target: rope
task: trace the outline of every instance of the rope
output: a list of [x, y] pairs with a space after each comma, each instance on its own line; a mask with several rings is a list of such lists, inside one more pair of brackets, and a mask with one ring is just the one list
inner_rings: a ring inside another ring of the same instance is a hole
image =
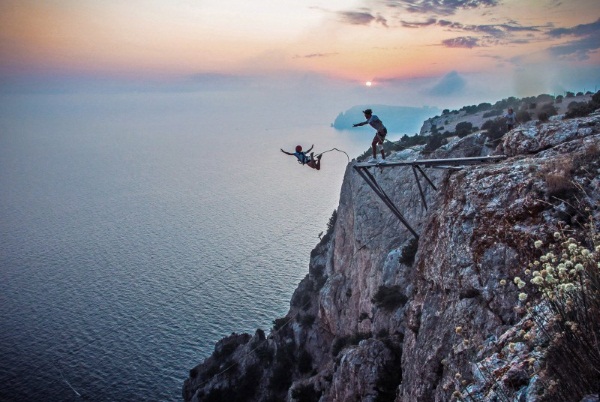
[[347, 156], [348, 162], [350, 162], [350, 159], [348, 155], [345, 151], [337, 149], [338, 148], [332, 148], [332, 149], [322, 152], [316, 155], [318, 157], [326, 153], [333, 151], [337, 151], [343, 153]]

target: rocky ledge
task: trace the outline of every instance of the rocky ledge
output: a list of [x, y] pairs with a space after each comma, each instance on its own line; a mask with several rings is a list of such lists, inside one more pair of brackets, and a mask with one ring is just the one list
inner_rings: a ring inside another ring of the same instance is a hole
[[[497, 401], [597, 400], [600, 360], [598, 340], [600, 336], [599, 241], [596, 229], [600, 223], [600, 115], [530, 124], [507, 133], [498, 146], [491, 148], [482, 133], [456, 140], [435, 151], [428, 159], [505, 154], [508, 158], [498, 163], [469, 166], [458, 170], [429, 169], [425, 172], [438, 189], [422, 184], [427, 210], [411, 167], [371, 168], [374, 177], [419, 235], [418, 242], [352, 168], [351, 162], [346, 171], [337, 212], [332, 218], [331, 229], [311, 253], [309, 272], [293, 295], [287, 316], [276, 320], [268, 334], [259, 329], [255, 334], [233, 334], [217, 343], [213, 355], [192, 369], [183, 387], [184, 401]], [[418, 148], [391, 155], [391, 159], [420, 159]]]

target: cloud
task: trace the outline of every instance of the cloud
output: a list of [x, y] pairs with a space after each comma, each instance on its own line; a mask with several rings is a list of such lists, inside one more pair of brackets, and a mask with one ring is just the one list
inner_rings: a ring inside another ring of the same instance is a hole
[[367, 25], [371, 23], [375, 18], [374, 16], [367, 12], [342, 11], [338, 13], [340, 16], [343, 22], [353, 25]]
[[353, 25], [368, 25], [373, 21], [387, 27], [387, 20], [383, 17], [379, 15], [376, 16], [371, 13], [367, 11], [342, 11], [337, 13], [341, 18], [342, 22], [347, 23]]
[[482, 46], [479, 43], [479, 39], [471, 36], [467, 36], [465, 37], [460, 37], [449, 39], [442, 41], [442, 45], [446, 47], [453, 48], [470, 48]]
[[333, 52], [331, 53], [315, 53], [303, 55], [298, 55], [294, 56], [295, 59], [302, 58], [322, 58], [334, 56], [339, 54], [340, 53]]
[[498, 5], [499, 0], [415, 0], [385, 0], [384, 4], [388, 7], [393, 8], [401, 8], [411, 13], [442, 15], [451, 15], [460, 9], [471, 9], [485, 7], [492, 7]]
[[456, 95], [462, 93], [466, 85], [465, 79], [460, 76], [456, 71], [452, 71], [444, 76], [438, 83], [429, 90], [429, 95], [440, 96], [447, 96]]
[[434, 25], [453, 31], [459, 31], [464, 32], [485, 34], [497, 38], [503, 38], [509, 36], [513, 33], [528, 32], [536, 32], [540, 31], [540, 26], [522, 26], [514, 22], [502, 24], [490, 24], [468, 25], [443, 19], [436, 20], [436, 19], [431, 18], [426, 21], [420, 22], [401, 21], [402, 27], [413, 28], [422, 28]]
[[435, 19], [431, 18], [426, 21], [422, 22], [415, 22], [401, 21], [402, 26], [408, 28], [419, 28], [428, 27], [432, 25], [435, 25], [439, 22]]
[[589, 53], [596, 50], [600, 49], [600, 18], [596, 21], [589, 24], [583, 24], [570, 28], [561, 28], [553, 29], [548, 32], [548, 36], [555, 38], [561, 38], [566, 36], [570, 36], [578, 38], [570, 42], [549, 48], [551, 54], [557, 57], [572, 56], [580, 60], [584, 60], [589, 58]]

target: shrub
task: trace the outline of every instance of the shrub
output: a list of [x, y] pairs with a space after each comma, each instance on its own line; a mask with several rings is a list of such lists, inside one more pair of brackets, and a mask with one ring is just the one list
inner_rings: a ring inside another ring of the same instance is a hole
[[527, 122], [531, 120], [531, 116], [530, 113], [524, 110], [521, 110], [516, 113], [516, 117], [518, 122], [523, 123]]
[[333, 213], [328, 222], [325, 235], [321, 238], [320, 244], [324, 244], [328, 242], [332, 236], [335, 225], [337, 218], [337, 210], [334, 209]]
[[443, 143], [443, 136], [440, 134], [434, 134], [432, 135], [431, 135], [429, 140], [423, 150], [424, 153], [429, 153], [434, 151], [440, 147]]
[[494, 117], [499, 116], [503, 114], [503, 110], [501, 109], [495, 109], [493, 110], [492, 110], [483, 114], [483, 118]]
[[276, 331], [280, 330], [287, 322], [288, 321], [286, 317], [282, 317], [282, 318], [275, 319], [273, 322], [274, 325], [273, 330]]
[[572, 181], [573, 163], [572, 159], [562, 158], [546, 166], [540, 173], [544, 175], [544, 179], [546, 183], [547, 194], [549, 198], [553, 197], [562, 198], [571, 196], [572, 190], [574, 190], [575, 186]]
[[313, 361], [312, 357], [310, 353], [303, 349], [303, 350], [300, 351], [298, 359], [298, 369], [300, 373], [305, 374], [311, 371], [312, 369], [312, 361]]
[[399, 262], [405, 265], [410, 266], [414, 263], [415, 256], [418, 250], [418, 239], [412, 238], [403, 248], [401, 253], [402, 253], [399, 259]]
[[314, 315], [308, 314], [299, 317], [298, 321], [303, 328], [310, 328], [313, 324], [314, 323], [316, 318]]
[[589, 218], [586, 238], [580, 241], [569, 236], [565, 230], [558, 230], [552, 237], [554, 241], [547, 245], [538, 240], [535, 244], [537, 248], [548, 251], [533, 263], [534, 271], [529, 273], [534, 295], [537, 292], [549, 310], [538, 309], [534, 311], [535, 322], [549, 340], [546, 369], [557, 385], [547, 392], [546, 396], [555, 400], [580, 400], [584, 395], [597, 392], [600, 362], [600, 288], [600, 238], [591, 215]]
[[402, 288], [397, 285], [391, 286], [387, 286], [383, 285], [379, 287], [372, 300], [371, 300], [375, 305], [388, 311], [392, 311], [403, 306], [407, 301], [407, 297], [402, 292]]
[[472, 123], [468, 122], [461, 122], [456, 125], [456, 130], [455, 128], [456, 135], [460, 137], [461, 138], [469, 134], [473, 131], [473, 127]]
[[402, 354], [402, 348], [398, 343], [394, 343], [391, 339], [387, 338], [384, 342], [388, 348], [392, 353], [393, 358], [387, 362], [381, 369], [376, 384], [376, 388], [378, 392], [375, 402], [392, 402], [396, 400], [396, 391], [398, 387], [402, 382], [402, 366], [401, 362]]
[[292, 398], [299, 402], [318, 402], [322, 394], [321, 392], [316, 391], [312, 385], [308, 384], [304, 385], [296, 386], [291, 393]]
[[488, 120], [483, 124], [481, 128], [486, 131], [486, 136], [490, 141], [494, 141], [498, 140], [506, 133], [507, 129], [506, 124], [506, 120], [503, 118], [499, 118], [501, 119]]
[[543, 121], [547, 121], [550, 116], [553, 116], [557, 114], [557, 110], [552, 103], [547, 103], [543, 105], [542, 105], [539, 112], [538, 111], [538, 116], [539, 120]]
[[572, 182], [570, 175], [563, 171], [558, 172], [548, 173], [545, 177], [547, 188], [547, 192], [550, 197], [562, 198], [565, 196], [570, 194], [575, 188], [575, 186]]
[[345, 347], [351, 345], [356, 345], [362, 340], [371, 338], [372, 334], [370, 333], [357, 333], [352, 335], [340, 337], [336, 337], [332, 343], [331, 352], [334, 357], [338, 355], [341, 350]]
[[568, 106], [568, 110], [565, 115], [565, 116], [569, 118], [578, 117], [583, 117], [588, 115], [600, 107], [600, 91], [593, 95], [591, 100], [588, 102], [571, 102]]
[[254, 349], [254, 352], [257, 357], [261, 363], [262, 365], [266, 366], [270, 365], [273, 361], [274, 354], [272, 350], [268, 347], [268, 343], [264, 342], [261, 343], [261, 344]]
[[283, 365], [279, 365], [274, 368], [272, 377], [270, 378], [269, 385], [269, 389], [278, 392], [288, 390], [292, 382], [292, 374], [291, 369], [292, 365], [290, 361], [290, 364]]

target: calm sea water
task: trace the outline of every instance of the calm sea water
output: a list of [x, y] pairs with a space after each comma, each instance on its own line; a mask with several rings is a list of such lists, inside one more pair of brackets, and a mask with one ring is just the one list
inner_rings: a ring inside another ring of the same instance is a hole
[[273, 320], [287, 313], [292, 292], [308, 270], [309, 254], [337, 204], [347, 156], [331, 151], [323, 156], [323, 171], [315, 172], [279, 152], [279, 148], [291, 149], [298, 143], [321, 151], [336, 147], [355, 157], [370, 146], [371, 132], [337, 132], [328, 127], [338, 111], [301, 110], [272, 98], [240, 99], [234, 95], [212, 94], [160, 94], [98, 95], [64, 94], [3, 97], [0, 103], [0, 400], [95, 401], [181, 401], [181, 386], [189, 370], [210, 354], [216, 341], [233, 332], [253, 332], [258, 328], [271, 329]]

